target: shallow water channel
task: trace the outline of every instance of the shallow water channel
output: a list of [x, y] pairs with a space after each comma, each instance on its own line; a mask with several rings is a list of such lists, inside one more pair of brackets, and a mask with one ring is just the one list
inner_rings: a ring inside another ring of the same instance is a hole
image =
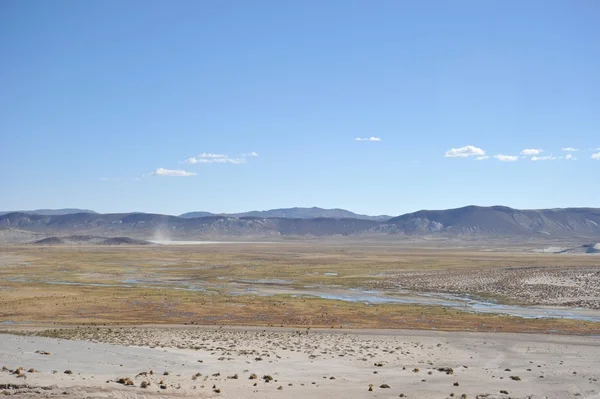
[[446, 307], [474, 313], [485, 313], [502, 314], [525, 318], [560, 318], [580, 320], [595, 322], [600, 322], [600, 311], [591, 309], [542, 306], [531, 306], [509, 305], [474, 299], [470, 297], [439, 293], [417, 293], [409, 291], [404, 291], [400, 294], [380, 291], [353, 289], [343, 289], [325, 286], [310, 286], [305, 289], [295, 289], [291, 287], [263, 287], [249, 286], [244, 293], [263, 295], [288, 294], [288, 295], [313, 297], [350, 302], [359, 302], [367, 304], [404, 304], [438, 306]]
[[[244, 279], [224, 281], [220, 284], [208, 283], [200, 281], [175, 280], [167, 281], [156, 279], [139, 279], [129, 278], [121, 281], [121, 284], [115, 283], [55, 281], [42, 281], [47, 284], [98, 287], [147, 288], [221, 292], [230, 295], [256, 295], [260, 296], [289, 295], [296, 297], [312, 297], [349, 302], [358, 302], [372, 305], [381, 304], [404, 304], [447, 307], [468, 312], [498, 314], [502, 314], [525, 318], [561, 318], [595, 322], [600, 322], [600, 310], [544, 306], [510, 305], [475, 299], [471, 297], [440, 293], [421, 293], [404, 290], [395, 292], [370, 290], [365, 290], [358, 288], [347, 289], [329, 285], [316, 285], [297, 288], [292, 285], [294, 281], [277, 279], [245, 280]], [[32, 281], [28, 279], [16, 277], [8, 280], [23, 282]]]

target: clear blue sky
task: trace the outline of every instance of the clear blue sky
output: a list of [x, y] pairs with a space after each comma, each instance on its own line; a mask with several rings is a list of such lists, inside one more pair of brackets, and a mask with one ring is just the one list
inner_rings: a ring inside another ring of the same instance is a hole
[[342, 207], [360, 213], [395, 215], [416, 210], [499, 204], [524, 208], [580, 206], [600, 207], [600, 146], [600, 2], [594, 0], [460, 1], [245, 1], [83, 1], [3, 0], [0, 4], [0, 210], [77, 207], [106, 212], [144, 211], [175, 214], [197, 210], [227, 212], [298, 206]]

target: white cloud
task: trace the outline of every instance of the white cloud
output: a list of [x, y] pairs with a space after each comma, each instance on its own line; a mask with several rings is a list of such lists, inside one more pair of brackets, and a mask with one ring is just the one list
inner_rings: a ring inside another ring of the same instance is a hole
[[567, 154], [564, 159], [567, 160], [572, 160], [574, 161], [578, 159], [571, 154]]
[[600, 160], [600, 152], [599, 152], [592, 154], [591, 158], [595, 160]]
[[479, 156], [474, 159], [478, 161], [489, 159], [488, 158], [490, 157], [486, 155], [481, 155], [483, 156]]
[[565, 147], [561, 148], [562, 151], [569, 152], [574, 152], [578, 151], [578, 149], [571, 147]]
[[453, 148], [445, 152], [445, 157], [463, 157], [461, 158], [472, 156], [476, 156], [480, 157], [485, 155], [485, 151], [472, 145], [468, 145], [460, 148]]
[[241, 158], [233, 158], [228, 156], [224, 154], [206, 153], [201, 153], [195, 157], [191, 157], [183, 161], [182, 163], [191, 164], [197, 164], [218, 163], [241, 164], [246, 162], [245, 157], [250, 156], [258, 156], [258, 154], [254, 152], [246, 154], [243, 154]]
[[237, 164], [241, 164], [246, 162], [246, 160], [242, 158], [208, 158], [190, 157], [182, 162], [187, 164], [212, 163], [224, 163]]
[[246, 153], [242, 154], [242, 157], [257, 157], [258, 155], [258, 153], [256, 152], [248, 152], [250, 153]]
[[542, 157], [535, 156], [531, 157], [531, 160], [534, 161], [541, 161], [552, 160], [556, 160], [557, 158], [553, 156], [549, 155], [547, 156], [540, 156]]
[[381, 141], [381, 138], [377, 137], [370, 137], [362, 138], [358, 137], [354, 139], [356, 140], [354, 141], [364, 141], [373, 142], [377, 142]]
[[199, 158], [220, 159], [218, 158], [227, 158], [227, 156], [223, 154], [205, 153], [203, 153], [198, 155]]
[[544, 151], [541, 149], [525, 149], [520, 152], [520, 155], [525, 156], [532, 156], [539, 155], [539, 154]]
[[494, 158], [504, 162], [514, 162], [518, 160], [518, 156], [505, 155], [501, 154], [496, 154], [498, 155], [494, 155]]
[[155, 169], [157, 170], [150, 175], [155, 176], [171, 176], [182, 177], [193, 176], [197, 174], [195, 173], [182, 170], [171, 170], [162, 168]]

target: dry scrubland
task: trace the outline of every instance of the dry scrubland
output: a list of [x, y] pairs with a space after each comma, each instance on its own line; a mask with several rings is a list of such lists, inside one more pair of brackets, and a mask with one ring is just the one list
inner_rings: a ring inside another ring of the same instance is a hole
[[0, 390], [17, 398], [43, 397], [112, 398], [339, 398], [477, 398], [482, 399], [531, 398], [598, 398], [600, 390], [598, 363], [600, 346], [595, 338], [520, 334], [451, 333], [414, 331], [351, 332], [302, 330], [192, 327], [150, 328], [87, 327], [52, 330], [30, 330], [26, 336], [0, 335], [0, 361], [5, 367], [0, 373]]
[[596, 257], [597, 266], [580, 266], [579, 259], [566, 259], [567, 265], [553, 266], [523, 266], [505, 267], [489, 266], [470, 270], [458, 269], [411, 272], [404, 271], [383, 273], [389, 278], [381, 285], [389, 289], [408, 287], [414, 291], [427, 292], [442, 292], [458, 294], [468, 293], [475, 296], [494, 298], [504, 303], [550, 305], [554, 306], [583, 307], [593, 309], [600, 309], [600, 257]]
[[488, 248], [418, 247], [414, 244], [349, 242], [307, 242], [177, 246], [111, 247], [7, 245], [0, 247], [0, 320], [6, 323], [82, 324], [87, 323], [133, 324], [150, 323], [245, 325], [352, 328], [403, 328], [453, 330], [597, 334], [600, 330], [599, 323], [562, 319], [536, 319], [469, 313], [447, 307], [416, 304], [374, 304], [326, 299], [302, 294], [307, 290], [318, 293], [378, 290], [382, 293], [441, 292], [472, 295], [506, 303], [576, 306], [598, 309], [600, 294], [600, 256], [514, 252], [490, 252]]

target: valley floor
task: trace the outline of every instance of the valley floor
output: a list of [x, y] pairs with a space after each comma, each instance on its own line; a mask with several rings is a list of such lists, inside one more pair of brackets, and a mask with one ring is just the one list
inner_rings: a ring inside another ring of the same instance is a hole
[[535, 332], [574, 334], [600, 334], [600, 266], [596, 255], [541, 253], [535, 250], [542, 244], [472, 243], [384, 242], [338, 239], [272, 243], [208, 243], [200, 245], [156, 245], [115, 247], [76, 245], [66, 246], [0, 245], [0, 323], [22, 325], [33, 323], [84, 324], [136, 324], [151, 323], [284, 326], [304, 327], [433, 329], [454, 331]]
[[53, 247], [14, 245], [0, 246], [0, 331], [0, 392], [18, 398], [72, 397], [77, 398], [347, 398], [600, 398], [600, 271], [597, 256], [532, 252], [534, 247], [469, 246], [460, 248], [450, 244], [357, 242], [339, 241], [320, 242], [260, 243], [106, 247], [77, 245]]

